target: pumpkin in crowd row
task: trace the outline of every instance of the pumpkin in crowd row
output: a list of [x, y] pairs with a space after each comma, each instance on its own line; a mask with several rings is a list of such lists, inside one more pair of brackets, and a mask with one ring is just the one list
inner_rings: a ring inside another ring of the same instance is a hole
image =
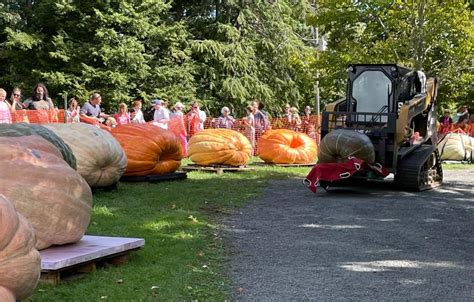
[[76, 159], [70, 147], [59, 137], [55, 133], [44, 127], [40, 125], [31, 124], [25, 123], [17, 123], [15, 124], [0, 124], [0, 137], [11, 137], [28, 136], [35, 135], [40, 136], [52, 143], [61, 153], [63, 158], [73, 169], [77, 169], [76, 163]]
[[191, 160], [197, 164], [201, 165], [222, 164], [224, 165], [239, 166], [247, 164], [252, 153], [252, 147], [249, 141], [245, 136], [238, 132], [233, 130], [220, 128], [221, 129], [206, 129], [193, 135], [189, 141], [188, 154]]
[[317, 146], [314, 140], [305, 134], [286, 129], [275, 129], [266, 131], [259, 140], [257, 145], [258, 155], [263, 161], [276, 164], [295, 164], [312, 163], [316, 160], [317, 152]]
[[448, 133], [438, 144], [438, 148], [441, 160], [472, 161], [474, 160], [474, 138], [462, 133]]
[[20, 147], [15, 142], [10, 143], [5, 138], [0, 144], [0, 175], [1, 191], [13, 204], [18, 212], [24, 216], [33, 226], [37, 240], [35, 247], [40, 250], [55, 244], [59, 245], [78, 241], [82, 238], [89, 223], [91, 214], [92, 196], [91, 189], [85, 180], [61, 158], [48, 152], [42, 151], [50, 144], [46, 141], [43, 147], [39, 141], [37, 148]]
[[83, 123], [71, 123], [69, 124], [46, 124], [45, 127], [52, 131], [64, 141], [72, 150], [76, 158], [77, 164], [77, 170], [82, 177], [86, 180], [91, 187], [100, 187], [109, 186], [117, 183], [127, 167], [127, 158], [122, 148], [115, 138], [108, 132], [100, 129], [92, 125]]
[[34, 248], [35, 244], [35, 234], [30, 224], [22, 215], [17, 213], [13, 205], [0, 193], [0, 301], [5, 302], [14, 302], [26, 298], [31, 295], [39, 280], [41, 267], [41, 261], [39, 252]]
[[319, 151], [319, 163], [344, 162], [351, 156], [361, 159], [369, 163], [375, 163], [375, 152], [374, 147], [369, 137], [362, 133], [353, 130], [345, 129], [336, 129], [324, 136], [320, 144]]
[[177, 137], [171, 132], [149, 124], [127, 124], [113, 129], [111, 133], [123, 148], [128, 160], [128, 164], [124, 176], [140, 176], [166, 174], [175, 172], [181, 166], [181, 146]]

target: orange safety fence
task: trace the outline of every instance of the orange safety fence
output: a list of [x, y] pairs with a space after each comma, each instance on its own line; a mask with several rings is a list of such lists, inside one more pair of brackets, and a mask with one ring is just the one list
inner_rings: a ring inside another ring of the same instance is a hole
[[443, 135], [444, 135], [451, 132], [465, 134], [474, 137], [474, 123], [470, 122], [472, 123], [453, 124], [445, 125], [439, 124], [438, 127], [438, 134]]
[[36, 124], [57, 123], [64, 123], [64, 110], [60, 109], [44, 110], [30, 110], [23, 109], [19, 110], [12, 110], [11, 112], [12, 118], [12, 122], [15, 123], [23, 122]]

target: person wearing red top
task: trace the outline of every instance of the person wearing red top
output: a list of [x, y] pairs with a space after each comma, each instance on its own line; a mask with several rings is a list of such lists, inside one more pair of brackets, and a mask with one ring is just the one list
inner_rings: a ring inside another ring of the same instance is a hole
[[128, 113], [128, 106], [124, 103], [120, 103], [119, 105], [119, 109], [118, 113], [114, 115], [114, 117], [117, 123], [117, 126], [128, 124], [132, 123], [131, 122], [130, 117]]

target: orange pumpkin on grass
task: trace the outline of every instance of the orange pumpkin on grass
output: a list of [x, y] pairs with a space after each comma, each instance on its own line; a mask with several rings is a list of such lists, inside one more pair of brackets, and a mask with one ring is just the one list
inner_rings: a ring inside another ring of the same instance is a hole
[[34, 248], [35, 244], [35, 236], [34, 231], [30, 224], [21, 214], [17, 213], [14, 207], [6, 197], [0, 194], [0, 301], [5, 302], [14, 302], [18, 300], [26, 298], [31, 295], [39, 280], [41, 267], [41, 261], [39, 252]]
[[175, 171], [180, 167], [182, 155], [180, 142], [176, 136], [171, 132], [150, 124], [129, 124], [122, 125], [112, 129], [112, 134], [120, 144], [125, 152], [128, 160], [127, 168], [124, 174], [126, 176], [138, 176], [155, 175], [171, 173]]
[[15, 207], [17, 211], [25, 217], [31, 224], [35, 231], [37, 241], [35, 247], [40, 250], [55, 244], [59, 245], [79, 241], [84, 234], [89, 223], [91, 215], [92, 197], [91, 189], [85, 180], [61, 158], [53, 154], [42, 151], [43, 147], [31, 149], [7, 143], [4, 139], [0, 144], [0, 177], [1, 191]]
[[317, 156], [317, 146], [314, 140], [305, 134], [286, 129], [275, 129], [266, 131], [259, 140], [257, 146], [258, 156], [266, 162], [277, 164], [298, 164], [311, 163], [315, 161]]
[[230, 129], [218, 128], [220, 129], [206, 129], [193, 135], [189, 141], [188, 154], [192, 161], [200, 165], [220, 164], [234, 166], [246, 165], [252, 153], [252, 147], [249, 141], [245, 136], [238, 132]]

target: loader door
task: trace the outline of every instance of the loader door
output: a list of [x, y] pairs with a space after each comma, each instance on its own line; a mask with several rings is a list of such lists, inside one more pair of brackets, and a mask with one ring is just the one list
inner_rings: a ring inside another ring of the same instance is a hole
[[387, 116], [379, 115], [381, 116], [375, 116], [372, 114], [391, 112], [390, 103], [391, 96], [393, 92], [391, 80], [380, 70], [366, 70], [355, 79], [352, 84], [352, 93], [351, 98], [354, 105], [352, 108], [354, 112], [365, 113], [364, 115], [357, 115], [357, 122], [368, 123], [387, 123]]

